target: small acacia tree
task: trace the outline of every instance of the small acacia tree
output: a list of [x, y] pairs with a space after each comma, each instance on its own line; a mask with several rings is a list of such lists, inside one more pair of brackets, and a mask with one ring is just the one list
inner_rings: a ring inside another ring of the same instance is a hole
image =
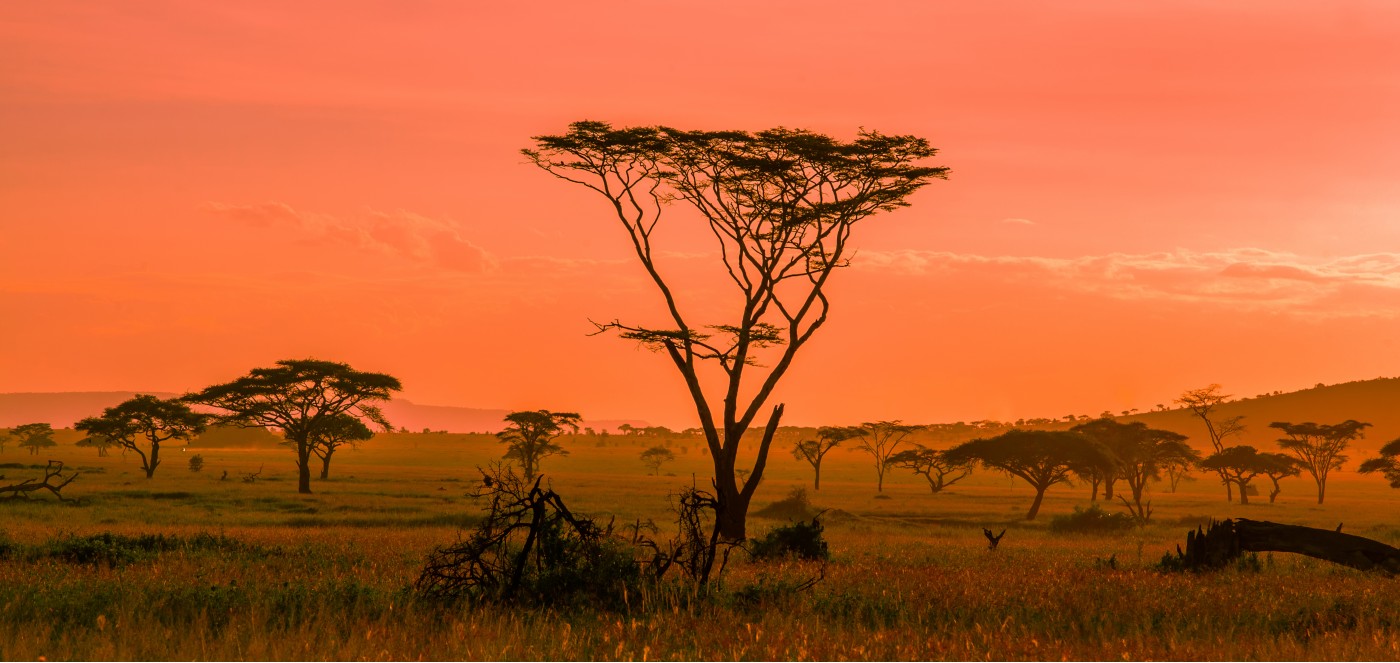
[[38, 455], [40, 449], [56, 446], [56, 442], [52, 439], [53, 431], [52, 426], [47, 423], [30, 423], [14, 427], [11, 431], [11, 435], [18, 440], [17, 446], [29, 449], [31, 455]]
[[328, 479], [331, 460], [336, 451], [343, 446], [357, 447], [360, 442], [373, 438], [373, 431], [358, 417], [343, 413], [329, 418], [326, 423], [313, 437], [312, 451], [322, 462], [320, 480]]
[[1273, 422], [1269, 426], [1280, 430], [1287, 436], [1278, 440], [1279, 446], [1295, 455], [1301, 468], [1307, 471], [1314, 478], [1317, 489], [1317, 503], [1323, 504], [1327, 479], [1331, 470], [1339, 469], [1348, 457], [1342, 454], [1352, 441], [1364, 437], [1364, 429], [1370, 427], [1370, 423], [1348, 420], [1341, 423], [1332, 425], [1307, 422], [1296, 424], [1285, 422]]
[[1200, 462], [1200, 467], [1204, 470], [1216, 472], [1238, 488], [1241, 504], [1248, 504], [1248, 485], [1257, 475], [1266, 474], [1278, 467], [1277, 454], [1262, 454], [1254, 447], [1247, 445], [1241, 445], [1226, 448], [1207, 457]]
[[11, 439], [8, 430], [0, 429], [0, 454], [3, 454], [5, 445]]
[[883, 493], [883, 479], [890, 466], [892, 457], [905, 437], [926, 427], [918, 425], [907, 425], [897, 421], [866, 422], [861, 425], [856, 449], [866, 452], [873, 458], [877, 475], [877, 493]]
[[138, 395], [113, 407], [106, 408], [100, 417], [88, 417], [76, 423], [75, 428], [88, 434], [88, 439], [102, 438], [123, 449], [135, 452], [141, 458], [141, 467], [149, 480], [161, 462], [160, 455], [162, 443], [171, 440], [189, 440], [203, 432], [207, 426], [210, 416], [192, 411], [188, 404], [179, 400], [162, 400], [153, 395]]
[[1400, 488], [1400, 437], [1380, 447], [1379, 457], [1365, 460], [1357, 471], [1368, 474], [1379, 472], [1386, 478], [1392, 488]]
[[819, 491], [820, 487], [821, 468], [825, 455], [843, 441], [859, 436], [864, 430], [859, 427], [819, 427], [815, 440], [801, 440], [795, 443], [791, 453], [795, 459], [806, 461], [814, 469], [814, 490]]
[[577, 432], [581, 417], [578, 413], [538, 410], [512, 412], [503, 419], [508, 423], [507, 428], [496, 434], [500, 441], [508, 445], [504, 458], [519, 463], [526, 482], [533, 480], [543, 459], [553, 455], [568, 455], [567, 451], [552, 440], [568, 431]]
[[1274, 503], [1281, 492], [1280, 479], [1299, 476], [1301, 472], [1301, 467], [1298, 461], [1293, 457], [1285, 454], [1260, 452], [1260, 456], [1264, 461], [1264, 475], [1270, 479], [1272, 486], [1269, 496], [1269, 503]]
[[945, 454], [946, 461], [958, 463], [980, 463], [986, 467], [1002, 471], [1026, 481], [1037, 492], [1025, 519], [1035, 520], [1046, 490], [1055, 484], [1068, 482], [1073, 468], [1101, 461], [1109, 452], [1079, 433], [1064, 431], [1027, 430], [1015, 429], [994, 437], [973, 440], [949, 449]]
[[640, 458], [644, 464], [652, 470], [653, 475], [659, 476], [661, 466], [665, 463], [674, 461], [675, 457], [674, 453], [669, 449], [663, 446], [654, 446], [640, 453]]
[[216, 407], [226, 412], [217, 421], [229, 425], [270, 428], [280, 431], [295, 453], [299, 493], [311, 493], [310, 461], [318, 440], [335, 425], [338, 416], [347, 415], [372, 422], [386, 430], [393, 430], [375, 403], [388, 400], [393, 392], [402, 388], [398, 379], [386, 374], [358, 371], [343, 363], [306, 359], [278, 361], [272, 368], [255, 368], [247, 375], [231, 382], [208, 387], [202, 391], [184, 396], [182, 400]]
[[924, 477], [928, 483], [932, 493], [936, 494], [970, 474], [971, 470], [971, 463], [955, 463], [946, 459], [946, 452], [929, 448], [915, 443], [912, 448], [897, 452], [889, 457], [889, 465], [906, 469]]
[[[770, 411], [749, 475], [741, 480], [738, 456], [745, 432], [753, 425], [798, 352], [827, 320], [830, 304], [826, 291], [831, 277], [851, 256], [850, 238], [856, 223], [872, 214], [905, 206], [907, 197], [936, 178], [946, 178], [947, 168], [923, 165], [936, 152], [924, 139], [862, 130], [850, 143], [807, 131], [778, 128], [756, 133], [740, 131], [687, 131], [664, 127], [614, 128], [607, 123], [587, 121], [572, 123], [567, 134], [534, 137], [535, 147], [521, 151], [536, 166], [560, 179], [582, 186], [604, 197], [665, 306], [665, 321], [648, 326], [615, 321], [597, 326], [666, 354], [676, 368], [695, 407], [713, 463], [717, 529], [726, 540], [744, 540], [748, 506], [762, 478], [770, 447], [784, 409], [780, 403]], [[663, 213], [679, 205], [713, 235], [719, 263], [735, 297], [727, 319], [701, 323], [684, 310], [659, 259], [664, 255], [656, 246]]]
[[[1214, 452], [1219, 453], [1225, 450], [1225, 441], [1231, 437], [1238, 436], [1244, 432], [1243, 416], [1225, 417], [1218, 416], [1217, 410], [1232, 397], [1222, 393], [1222, 385], [1212, 384], [1203, 388], [1188, 390], [1176, 399], [1176, 403], [1188, 409], [1204, 423]], [[1224, 472], [1216, 472], [1227, 490], [1227, 501], [1232, 501], [1232, 486], [1235, 482], [1229, 479]]]
[[75, 442], [75, 446], [83, 448], [96, 448], [98, 457], [107, 457], [109, 454], [108, 449], [114, 445], [111, 439], [98, 435], [90, 435]]

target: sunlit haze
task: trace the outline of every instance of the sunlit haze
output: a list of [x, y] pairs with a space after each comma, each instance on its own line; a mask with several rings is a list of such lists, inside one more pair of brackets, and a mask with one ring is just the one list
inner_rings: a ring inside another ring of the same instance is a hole
[[[894, 419], [923, 423], [1144, 410], [1211, 382], [1241, 396], [1400, 373], [1400, 4], [1388, 2], [1074, 3], [780, 2], [451, 3], [447, 2], [87, 2], [12, 0], [0, 12], [0, 392], [198, 389], [284, 358], [317, 357], [399, 376], [412, 402], [485, 408], [570, 410], [595, 419], [630, 417], [677, 427], [694, 426], [694, 408], [670, 362], [633, 343], [591, 333], [591, 320], [658, 321], [660, 303], [604, 199], [542, 173], [519, 154], [535, 135], [564, 132], [575, 119], [705, 129], [806, 128], [849, 140], [861, 128], [927, 137], [952, 174], [914, 194], [908, 207], [861, 221], [852, 266], [834, 277], [831, 320], [800, 353], [774, 399], [788, 404], [784, 423], [807, 425]], [[693, 305], [727, 312], [723, 282], [698, 278], [718, 257], [702, 236], [678, 231], [659, 241]]]

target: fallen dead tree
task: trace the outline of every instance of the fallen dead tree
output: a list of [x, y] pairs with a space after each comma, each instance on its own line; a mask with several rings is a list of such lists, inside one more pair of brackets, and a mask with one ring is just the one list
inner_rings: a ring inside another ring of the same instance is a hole
[[45, 475], [42, 481], [38, 479], [30, 479], [20, 483], [7, 486], [0, 486], [0, 496], [9, 492], [8, 499], [13, 499], [21, 497], [28, 498], [30, 493], [40, 490], [47, 490], [51, 492], [61, 501], [66, 501], [60, 492], [80, 474], [76, 471], [65, 479], [62, 475], [64, 465], [62, 461], [50, 460], [44, 469]]
[[1400, 574], [1400, 550], [1378, 541], [1333, 530], [1244, 519], [1227, 520], [1211, 523], [1208, 528], [1188, 532], [1185, 551], [1178, 545], [1175, 557], [1170, 552], [1163, 558], [1163, 567], [1171, 569], [1200, 570], [1219, 568], [1234, 562], [1245, 552], [1282, 552], [1299, 554], [1366, 571], [1372, 571], [1392, 575]]

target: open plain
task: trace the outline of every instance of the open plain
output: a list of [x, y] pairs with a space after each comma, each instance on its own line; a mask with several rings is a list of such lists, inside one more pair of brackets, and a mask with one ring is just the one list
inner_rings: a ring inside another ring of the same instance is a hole
[[[277, 446], [175, 449], [149, 481], [129, 456], [98, 457], [60, 434], [60, 445], [37, 457], [8, 451], [0, 460], [8, 480], [41, 474], [34, 458], [57, 458], [82, 473], [64, 492], [66, 503], [48, 497], [0, 502], [0, 659], [892, 659], [1322, 659], [1393, 660], [1400, 657], [1400, 587], [1392, 580], [1293, 555], [1265, 554], [1252, 563], [1214, 573], [1163, 573], [1155, 565], [1200, 522], [1234, 516], [1335, 528], [1397, 545], [1396, 494], [1376, 476], [1335, 475], [1326, 505], [1316, 505], [1309, 479], [1287, 479], [1277, 503], [1227, 504], [1220, 485], [1198, 474], [1172, 495], [1162, 483], [1152, 485], [1152, 524], [1114, 535], [1052, 532], [1052, 519], [1089, 504], [1086, 486], [1055, 487], [1036, 521], [1023, 521], [1031, 494], [1023, 482], [983, 470], [935, 495], [911, 473], [892, 473], [878, 499], [869, 457], [840, 447], [826, 460], [821, 491], [813, 493], [808, 467], [775, 448], [755, 511], [803, 486], [823, 517], [833, 556], [820, 583], [803, 592], [789, 587], [821, 571], [813, 564], [751, 562], [735, 551], [719, 590], [702, 597], [679, 581], [626, 597], [621, 611], [582, 606], [525, 609], [431, 602], [410, 589], [429, 551], [458, 539], [478, 519], [482, 505], [468, 496], [481, 477], [475, 468], [499, 459], [502, 447], [493, 436], [426, 433], [386, 434], [336, 456], [329, 479], [315, 481], [313, 495], [297, 495], [291, 453]], [[673, 520], [667, 495], [708, 476], [709, 462], [700, 439], [577, 435], [562, 440], [570, 455], [548, 459], [543, 476], [574, 510], [620, 524], [652, 518], [666, 534]], [[637, 458], [641, 450], [660, 443], [678, 456], [653, 477]], [[1009, 531], [996, 552], [987, 549], [983, 526]], [[755, 535], [784, 522], [754, 517], [750, 526]], [[188, 472], [187, 459], [196, 452], [205, 458], [202, 472]], [[776, 445], [791, 444], [795, 430], [783, 430]]]

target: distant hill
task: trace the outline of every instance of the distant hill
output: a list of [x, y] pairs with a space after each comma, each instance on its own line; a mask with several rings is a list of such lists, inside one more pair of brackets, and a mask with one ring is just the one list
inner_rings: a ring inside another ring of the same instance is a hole
[[[105, 408], [113, 406], [139, 393], [147, 393], [162, 398], [174, 397], [179, 394], [164, 392], [109, 391], [104, 392], [0, 393], [0, 429], [28, 423], [45, 422], [57, 428], [67, 428], [83, 417], [100, 415]], [[502, 429], [502, 420], [510, 411], [503, 409], [483, 409], [447, 406], [421, 405], [402, 399], [393, 399], [382, 408], [392, 425], [416, 432], [426, 429], [456, 433], [494, 432]], [[622, 423], [642, 428], [651, 424], [643, 420], [585, 420], [583, 426], [615, 432]]]
[[[1400, 437], [1400, 378], [1379, 378], [1368, 380], [1321, 386], [1299, 391], [1235, 399], [1219, 407], [1218, 414], [1221, 418], [1243, 415], [1246, 429], [1236, 444], [1248, 444], [1260, 449], [1277, 450], [1275, 441], [1282, 436], [1279, 430], [1268, 427], [1270, 423], [1277, 421], [1296, 423], [1308, 421], [1327, 424], [1339, 423], [1351, 419], [1370, 423], [1374, 426], [1366, 430], [1365, 438], [1353, 443], [1352, 460], [1360, 460], [1359, 454], [1372, 453], [1385, 443]], [[1180, 409], [1142, 413], [1118, 419], [1122, 421], [1142, 421], [1151, 427], [1170, 430], [1189, 436], [1191, 444], [1201, 450], [1208, 450], [1210, 445], [1202, 421], [1189, 411]]]

